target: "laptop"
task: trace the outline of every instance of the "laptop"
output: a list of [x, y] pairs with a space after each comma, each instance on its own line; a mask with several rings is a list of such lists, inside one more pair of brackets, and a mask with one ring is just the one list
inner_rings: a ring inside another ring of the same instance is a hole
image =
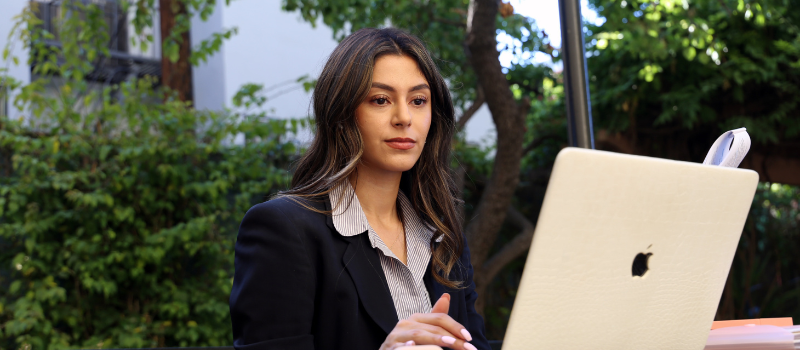
[[503, 350], [531, 349], [704, 349], [742, 230], [757, 186], [758, 176], [754, 171], [567, 147], [557, 156], [502, 346]]

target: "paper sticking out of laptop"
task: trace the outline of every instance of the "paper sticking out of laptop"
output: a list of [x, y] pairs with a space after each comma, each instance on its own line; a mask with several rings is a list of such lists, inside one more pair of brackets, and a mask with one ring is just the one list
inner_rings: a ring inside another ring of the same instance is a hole
[[708, 165], [577, 148], [564, 148], [556, 158], [503, 343], [503, 350], [532, 349], [678, 349], [701, 350], [705, 346], [735, 252], [758, 182], [758, 174], [751, 170], [735, 169], [749, 148], [749, 138], [742, 128], [724, 134], [711, 150]]
[[741, 162], [748, 152], [751, 144], [751, 140], [745, 128], [738, 128], [740, 129], [731, 130], [724, 133], [715, 141], [708, 153], [703, 163], [707, 165], [715, 165], [734, 168], [738, 167]]

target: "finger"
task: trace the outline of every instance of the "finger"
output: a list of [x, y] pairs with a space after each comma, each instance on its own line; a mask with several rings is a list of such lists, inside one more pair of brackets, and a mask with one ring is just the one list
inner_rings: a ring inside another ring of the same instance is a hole
[[405, 349], [408, 347], [412, 347], [416, 345], [414, 341], [412, 340], [410, 340], [406, 342], [399, 342], [393, 345], [389, 350], [396, 350]]
[[454, 335], [454, 333], [451, 333], [441, 327], [424, 323], [418, 323], [415, 329], [422, 329], [431, 333], [436, 334], [443, 336], [449, 336], [458, 339], [462, 339], [468, 342], [473, 340], [470, 334], [466, 329], [462, 329], [460, 333], [455, 333], [459, 335]]
[[[471, 344], [460, 339], [455, 339], [455, 341], [451, 344], [446, 346], [451, 348], [455, 350], [477, 350], [475, 346]], [[445, 339], [449, 341], [453, 339]], [[445, 340], [444, 338], [443, 341]]]
[[456, 347], [459, 340], [451, 336], [432, 333], [425, 330], [420, 327], [409, 331], [403, 332], [403, 334], [398, 334], [401, 339], [410, 339], [417, 345], [435, 345], [456, 350], [464, 349], [463, 346]]
[[477, 350], [473, 345], [466, 342], [464, 340], [444, 335], [446, 336], [441, 336], [439, 344], [435, 344], [437, 345], [455, 350]]
[[443, 328], [439, 326], [423, 323], [418, 323], [413, 329], [418, 329], [426, 331], [430, 333], [435, 334], [442, 336], [449, 336], [453, 338], [460, 338], [454, 334], [449, 332]]
[[385, 343], [381, 346], [380, 350], [398, 350], [403, 348], [406, 347], [406, 343], [400, 342], [395, 342], [390, 345]]
[[[431, 313], [442, 313], [447, 314], [449, 311], [449, 307], [451, 299], [449, 293], [443, 293], [443, 294], [434, 306]], [[472, 341], [472, 336], [466, 328], [462, 328], [459, 333], [459, 337], [468, 341]]]
[[[461, 339], [458, 339], [447, 333], [439, 327], [423, 324], [416, 325], [416, 327], [397, 333], [395, 339], [411, 339], [403, 343], [396, 343], [399, 344], [408, 344], [413, 341], [413, 345], [435, 345], [446, 348], [450, 348], [454, 350], [477, 350], [473, 345], [468, 343]], [[446, 335], [437, 334], [427, 330], [432, 327], [435, 328], [437, 332], [445, 332]]]
[[450, 297], [449, 293], [444, 293], [435, 304], [432, 309], [431, 313], [442, 313], [447, 314], [449, 310], [450, 302]]
[[458, 338], [466, 340], [471, 340], [471, 336], [464, 326], [452, 319], [449, 315], [440, 313], [429, 313], [425, 314], [414, 314], [411, 318], [416, 322], [440, 327], [445, 331]]

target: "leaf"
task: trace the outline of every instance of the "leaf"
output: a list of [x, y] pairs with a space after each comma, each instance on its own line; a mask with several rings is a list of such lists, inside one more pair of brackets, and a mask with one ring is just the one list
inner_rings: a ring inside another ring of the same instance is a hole
[[683, 50], [683, 54], [686, 59], [690, 61], [694, 59], [696, 56], [696, 49], [693, 47], [689, 47]]
[[16, 280], [12, 282], [8, 290], [10, 295], [16, 294], [17, 291], [19, 291], [22, 285], [22, 281], [20, 280]]

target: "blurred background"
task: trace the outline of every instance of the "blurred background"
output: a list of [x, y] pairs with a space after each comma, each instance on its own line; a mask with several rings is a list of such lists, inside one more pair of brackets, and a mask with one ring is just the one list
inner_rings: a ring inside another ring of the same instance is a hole
[[[451, 166], [463, 199], [464, 228], [471, 249], [481, 313], [485, 316], [488, 339], [502, 339], [556, 153], [567, 145], [558, 2], [554, 0], [393, 0], [62, 0], [2, 0], [0, 8], [0, 349], [136, 348], [232, 345], [228, 301], [232, 281], [234, 245], [239, 222], [249, 207], [288, 187], [293, 165], [312, 135], [310, 99], [316, 77], [335, 45], [358, 28], [395, 26], [424, 39], [448, 82], [457, 108], [457, 134]], [[800, 50], [800, 14], [797, 0], [589, 0], [581, 3], [596, 147], [603, 150], [701, 163], [713, 141], [726, 130], [746, 126], [754, 142], [741, 167], [758, 171], [759, 184], [716, 315], [717, 320], [768, 317], [800, 317]]]

